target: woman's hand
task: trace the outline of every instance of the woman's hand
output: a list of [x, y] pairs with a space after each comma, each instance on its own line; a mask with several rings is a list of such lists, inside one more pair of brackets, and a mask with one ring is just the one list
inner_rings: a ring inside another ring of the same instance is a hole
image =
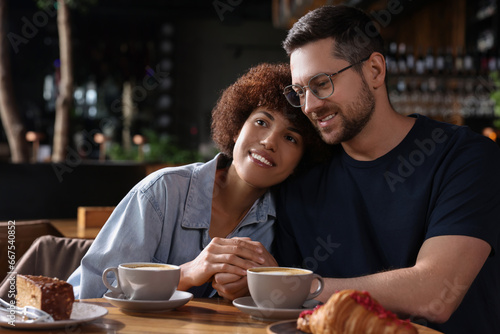
[[[232, 300], [249, 294], [246, 273], [246, 269], [244, 275], [233, 274], [229, 273], [215, 273], [212, 285], [214, 289], [218, 292], [219, 296], [227, 299]], [[273, 266], [279, 266], [274, 258], [265, 248], [260, 242], [253, 242], [262, 252], [262, 256], [265, 261], [252, 267]]]
[[181, 265], [181, 276], [178, 290], [186, 290], [193, 286], [199, 286], [211, 280], [216, 273], [224, 273], [236, 275], [240, 277], [246, 275], [246, 269], [257, 266], [261, 266], [270, 263], [270, 258], [275, 262], [271, 255], [267, 251], [260, 242], [251, 241], [251, 238], [234, 238], [230, 239], [220, 238], [213, 238], [211, 242], [202, 251], [194, 260]]
[[217, 291], [219, 296], [230, 300], [249, 295], [247, 280], [247, 276], [242, 276], [233, 274], [221, 273], [217, 273], [214, 277], [214, 279], [212, 283], [212, 287]]

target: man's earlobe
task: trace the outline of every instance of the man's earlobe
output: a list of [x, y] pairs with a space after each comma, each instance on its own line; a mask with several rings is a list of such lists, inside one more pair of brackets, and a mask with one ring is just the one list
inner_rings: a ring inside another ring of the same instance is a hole
[[373, 89], [377, 89], [381, 86], [385, 85], [386, 67], [385, 59], [383, 55], [379, 53], [374, 52], [368, 61], [370, 66], [370, 77]]

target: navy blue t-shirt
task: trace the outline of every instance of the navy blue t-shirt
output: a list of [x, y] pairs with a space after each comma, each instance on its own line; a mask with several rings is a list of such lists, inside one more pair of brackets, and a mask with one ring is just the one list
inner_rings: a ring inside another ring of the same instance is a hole
[[[304, 175], [286, 182], [281, 188], [278, 200], [278, 219], [274, 251], [279, 265], [306, 267], [325, 277], [350, 278], [414, 265], [420, 248], [426, 239], [442, 235], [464, 235], [479, 238], [489, 243], [493, 249], [490, 256], [459, 307], [445, 324], [422, 323], [445, 333], [500, 333], [500, 266], [498, 246], [500, 231], [500, 150], [493, 141], [466, 128], [435, 121], [421, 115], [411, 115], [417, 118], [415, 124], [404, 140], [389, 153], [373, 161], [358, 161], [351, 158], [337, 145], [338, 151], [328, 163], [316, 167]], [[450, 293], [458, 288], [449, 282]], [[440, 299], [433, 306], [438, 311]]]

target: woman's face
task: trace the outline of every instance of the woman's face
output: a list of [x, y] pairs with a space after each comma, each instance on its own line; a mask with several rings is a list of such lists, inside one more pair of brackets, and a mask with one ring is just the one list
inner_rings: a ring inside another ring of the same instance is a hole
[[304, 148], [303, 138], [293, 126], [291, 122], [280, 113], [266, 108], [257, 108], [250, 115], [244, 124], [239, 134], [235, 140], [235, 144], [233, 152], [233, 163], [240, 178], [250, 185], [259, 188], [267, 188], [283, 181], [290, 175], [298, 164], [303, 154]]

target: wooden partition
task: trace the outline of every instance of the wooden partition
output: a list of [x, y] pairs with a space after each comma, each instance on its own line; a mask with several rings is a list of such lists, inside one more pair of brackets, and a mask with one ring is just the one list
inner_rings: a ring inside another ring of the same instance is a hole
[[[415, 57], [419, 48], [425, 51], [430, 48], [434, 50], [441, 48], [451, 47], [454, 52], [460, 47], [465, 49], [466, 45], [466, 0], [441, 0], [437, 1], [422, 1], [418, 4], [401, 1], [397, 11], [394, 11], [388, 24], [381, 17], [380, 31], [385, 40], [414, 46]], [[391, 12], [388, 9], [389, 3], [394, 1], [381, 0], [364, 9], [371, 14], [377, 23], [377, 13]]]
[[312, 9], [325, 5], [337, 5], [342, 4], [353, 5], [364, 10], [371, 15], [374, 21], [378, 23], [381, 33], [385, 40], [415, 46], [415, 54], [420, 46], [424, 51], [431, 47], [435, 50], [441, 47], [451, 47], [455, 50], [459, 47], [465, 48], [467, 13], [467, 0], [440, 0], [436, 1], [424, 0], [415, 1], [407, 0], [365, 0], [359, 1], [325, 0], [313, 0], [297, 2], [284, 0], [273, 0], [273, 22], [276, 27], [288, 29], [302, 16]]

